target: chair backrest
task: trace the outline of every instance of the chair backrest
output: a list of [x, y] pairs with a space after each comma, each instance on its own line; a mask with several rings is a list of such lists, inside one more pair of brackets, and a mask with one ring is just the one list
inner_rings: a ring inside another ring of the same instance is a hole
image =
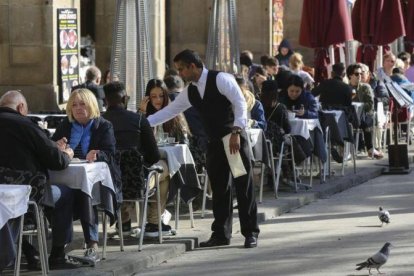
[[48, 123], [48, 128], [57, 128], [61, 122], [65, 119], [65, 117], [59, 116], [48, 116], [43, 120]]
[[16, 170], [4, 167], [0, 167], [0, 184], [23, 184], [32, 186], [30, 197], [30, 199], [38, 203], [44, 203], [45, 198], [50, 199], [52, 198], [45, 194], [49, 192], [49, 186], [46, 175], [42, 173], [38, 172], [39, 173], [33, 173], [29, 171], [21, 170]]
[[127, 149], [117, 150], [115, 155], [115, 159], [119, 164], [121, 172], [123, 199], [136, 199], [144, 197], [146, 187], [144, 166], [143, 165], [143, 158], [142, 154], [137, 149], [133, 148], [131, 149]]

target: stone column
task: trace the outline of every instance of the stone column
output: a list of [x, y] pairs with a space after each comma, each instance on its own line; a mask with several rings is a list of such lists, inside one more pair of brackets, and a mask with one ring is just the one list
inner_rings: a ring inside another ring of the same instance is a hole
[[165, 56], [165, 41], [166, 37], [165, 18], [165, 0], [154, 0], [148, 1], [149, 23], [149, 30], [151, 37], [151, 42], [154, 65], [153, 63], [154, 76], [162, 79], [165, 71], [165, 63], [166, 65]]
[[57, 8], [77, 8], [79, 13], [79, 8], [80, 0], [18, 0], [10, 1], [0, 0], [0, 95], [4, 94], [7, 90], [20, 89], [27, 99], [30, 111], [35, 112], [42, 110], [58, 110], [57, 63]]

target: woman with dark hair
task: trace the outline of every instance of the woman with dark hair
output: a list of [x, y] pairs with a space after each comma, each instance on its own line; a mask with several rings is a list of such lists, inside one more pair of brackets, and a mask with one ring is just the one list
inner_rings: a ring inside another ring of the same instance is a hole
[[[150, 79], [147, 84], [144, 98], [141, 102], [139, 110], [147, 116], [151, 115], [162, 109], [168, 105], [170, 101], [168, 95], [168, 90], [165, 84], [162, 80], [158, 79]], [[162, 124], [162, 128], [164, 133], [168, 133], [170, 137], [175, 137], [179, 143], [184, 143], [188, 144], [188, 139], [187, 137], [190, 133], [189, 128], [184, 116], [181, 114], [176, 117]]]
[[252, 78], [252, 81], [254, 89], [254, 93], [256, 98], [259, 98], [261, 93], [262, 85], [265, 80], [267, 80], [268, 76], [268, 75], [265, 69], [261, 66], [260, 66], [256, 68], [256, 71]]
[[[145, 96], [141, 102], [139, 111], [148, 116], [153, 114], [167, 106], [170, 102], [166, 85], [161, 79], [152, 79], [148, 81], [146, 88]], [[190, 144], [188, 142], [187, 135], [189, 135], [189, 128], [183, 114], [179, 114], [179, 115], [159, 126], [160, 128], [156, 128], [155, 132], [161, 131], [164, 133], [168, 133], [168, 136], [173, 137], [180, 143]], [[161, 213], [165, 212], [168, 196], [170, 180], [168, 166], [165, 160], [160, 160], [157, 164], [163, 167], [164, 171], [160, 177], [160, 197]], [[157, 203], [152, 201], [148, 209], [147, 223], [145, 229], [145, 236], [150, 237], [158, 237], [158, 223], [159, 219], [157, 209]], [[171, 235], [171, 226], [162, 223], [162, 229], [163, 235]], [[160, 138], [160, 133], [156, 133], [155, 136]]]
[[288, 118], [288, 112], [286, 106], [278, 101], [278, 89], [276, 81], [268, 80], [263, 82], [262, 90], [261, 99], [265, 113], [267, 123], [267, 127], [266, 134], [267, 138], [271, 140], [273, 144], [274, 151], [279, 152], [281, 143], [282, 143], [284, 134], [290, 133], [291, 127]]
[[318, 118], [318, 106], [316, 101], [313, 95], [309, 92], [305, 91], [303, 79], [299, 76], [294, 74], [287, 80], [287, 95], [281, 97], [280, 102], [286, 105], [287, 108], [293, 112], [296, 113], [296, 117], [305, 119]]

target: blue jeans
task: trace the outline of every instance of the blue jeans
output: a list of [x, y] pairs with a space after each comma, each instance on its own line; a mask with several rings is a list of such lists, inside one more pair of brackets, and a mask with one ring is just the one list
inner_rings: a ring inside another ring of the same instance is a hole
[[[64, 185], [52, 185], [52, 190], [53, 200], [55, 204], [55, 208], [53, 209], [51, 217], [52, 219], [52, 246], [64, 246], [72, 241], [73, 231], [73, 214], [77, 197], [84, 196], [82, 191], [78, 190], [72, 189]], [[93, 209], [95, 220], [93, 224], [91, 224], [81, 218], [81, 223], [84, 235], [85, 242], [88, 243], [92, 241], [98, 242], [99, 238], [98, 231], [98, 217], [96, 208]]]

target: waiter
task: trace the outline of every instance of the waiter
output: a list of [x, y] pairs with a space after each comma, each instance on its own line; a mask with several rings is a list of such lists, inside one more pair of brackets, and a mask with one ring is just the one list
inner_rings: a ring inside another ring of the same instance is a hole
[[[237, 196], [241, 232], [245, 238], [244, 248], [252, 248], [257, 246], [257, 239], [260, 232], [257, 221], [257, 207], [254, 194], [252, 167], [245, 128], [247, 123], [247, 112], [246, 103], [241, 91], [233, 76], [227, 73], [207, 70], [203, 65], [198, 53], [188, 49], [181, 52], [175, 56], [174, 63], [180, 75], [185, 81], [190, 83], [173, 102], [158, 112], [148, 117], [151, 127], [164, 123], [192, 106], [196, 108], [199, 112], [209, 139], [209, 143], [207, 151], [207, 169], [213, 192], [213, 207], [214, 221], [211, 228], [213, 232], [209, 240], [200, 243], [200, 247], [208, 247], [226, 245], [230, 244], [232, 229], [233, 206], [232, 183], [234, 183]], [[232, 154], [240, 153], [247, 174], [229, 180], [230, 170], [223, 143], [222, 138], [231, 133], [228, 145]]]

